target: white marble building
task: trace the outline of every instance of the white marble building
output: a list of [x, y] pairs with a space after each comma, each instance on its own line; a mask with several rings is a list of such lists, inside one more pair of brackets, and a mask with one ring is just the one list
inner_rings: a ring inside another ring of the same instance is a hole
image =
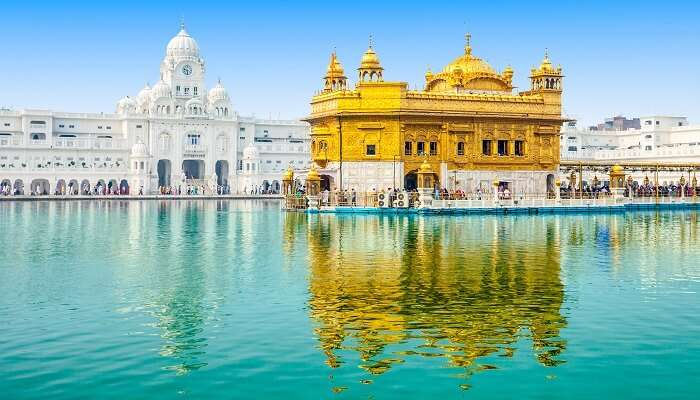
[[197, 185], [213, 188], [217, 185], [227, 187], [232, 193], [279, 189], [281, 173], [291, 164], [297, 168], [309, 167], [309, 128], [305, 122], [264, 119], [240, 116], [234, 111], [229, 94], [220, 81], [207, 92], [205, 79], [206, 67], [197, 43], [182, 26], [179, 33], [167, 44], [165, 56], [160, 66], [159, 80], [152, 87], [147, 85], [134, 96], [127, 96], [118, 101], [115, 113], [67, 113], [44, 110], [0, 110], [0, 185], [11, 185], [13, 192], [42, 194], [92, 192], [97, 185], [136, 194], [143, 188], [144, 193], [154, 193], [164, 186], [171, 187]]
[[[689, 123], [686, 117], [657, 116], [640, 117], [640, 129], [604, 130], [579, 129], [574, 122], [566, 123], [561, 130], [560, 151], [562, 161], [593, 161], [613, 164], [620, 163], [696, 163], [700, 164], [700, 125]], [[680, 177], [680, 172], [662, 171], [659, 178], [661, 183], [677, 182]], [[633, 179], [642, 181], [650, 172], [632, 172]], [[598, 177], [603, 181], [603, 177]]]

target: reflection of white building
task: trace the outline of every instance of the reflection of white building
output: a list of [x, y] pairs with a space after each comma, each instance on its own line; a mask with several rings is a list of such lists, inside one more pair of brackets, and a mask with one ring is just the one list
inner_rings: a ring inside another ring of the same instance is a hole
[[[639, 128], [627, 129], [614, 129], [598, 130], [594, 129], [580, 130], [573, 121], [564, 125], [561, 131], [560, 143], [561, 161], [579, 160], [584, 162], [591, 161], [614, 164], [619, 163], [700, 163], [700, 125], [690, 125], [686, 117], [649, 116], [639, 118]], [[678, 172], [670, 172], [662, 171], [660, 175], [660, 183], [677, 182], [680, 176]], [[634, 179], [640, 181], [647, 175], [652, 174], [638, 171], [632, 173]]]
[[[0, 110], [0, 181], [28, 193], [37, 190], [49, 193], [71, 189], [76, 193], [82, 188], [96, 186], [129, 187], [134, 194], [142, 185], [146, 193], [157, 191], [159, 186], [175, 186], [189, 184], [208, 184], [216, 180], [219, 185], [229, 186], [234, 193], [247, 185], [270, 189], [279, 188], [281, 172], [291, 163], [296, 167], [309, 166], [309, 130], [307, 124], [297, 121], [263, 120], [252, 117], [240, 117], [233, 109], [228, 92], [220, 82], [207, 92], [205, 81], [206, 66], [196, 42], [182, 26], [180, 32], [168, 43], [165, 56], [161, 64], [159, 81], [153, 86], [146, 85], [136, 96], [120, 99], [115, 114], [62, 113], [42, 110]], [[242, 158], [247, 147], [255, 148], [258, 165], [254, 171], [245, 171]]]

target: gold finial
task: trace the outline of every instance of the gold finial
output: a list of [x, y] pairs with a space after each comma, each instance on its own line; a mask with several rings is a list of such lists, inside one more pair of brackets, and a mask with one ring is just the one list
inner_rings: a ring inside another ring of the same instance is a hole
[[544, 59], [547, 60], [549, 59], [548, 52], [548, 48], [545, 48]]
[[373, 47], [373, 39], [372, 34], [369, 34], [369, 48], [372, 49]]
[[471, 55], [472, 48], [471, 47], [471, 35], [472, 34], [468, 33], [465, 35], [466, 43], [465, 52], [467, 55]]

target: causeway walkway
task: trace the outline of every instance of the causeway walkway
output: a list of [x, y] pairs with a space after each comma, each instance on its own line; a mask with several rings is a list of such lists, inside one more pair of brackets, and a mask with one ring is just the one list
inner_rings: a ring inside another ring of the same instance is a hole
[[516, 204], [509, 202], [502, 204], [482, 204], [472, 204], [464, 206], [444, 201], [434, 201], [435, 205], [423, 208], [403, 208], [351, 206], [323, 206], [317, 209], [301, 209], [288, 211], [298, 211], [316, 214], [424, 214], [447, 215], [482, 214], [554, 214], [577, 213], [620, 213], [644, 210], [673, 210], [700, 209], [700, 197], [688, 197], [683, 199], [679, 198], [647, 198], [629, 199], [625, 198], [615, 199], [604, 199], [564, 200], [559, 203], [553, 200], [537, 204]]

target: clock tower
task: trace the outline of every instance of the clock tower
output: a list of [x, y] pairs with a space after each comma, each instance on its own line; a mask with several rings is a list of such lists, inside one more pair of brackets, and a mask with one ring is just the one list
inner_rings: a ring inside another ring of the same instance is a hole
[[197, 43], [187, 32], [182, 22], [179, 33], [173, 38], [169, 42], [166, 49], [166, 55], [161, 65], [161, 79], [170, 86], [172, 92], [172, 96], [176, 103], [186, 102], [190, 99], [198, 97], [202, 97], [206, 95], [206, 90], [204, 86], [205, 64], [199, 53], [199, 49]]

